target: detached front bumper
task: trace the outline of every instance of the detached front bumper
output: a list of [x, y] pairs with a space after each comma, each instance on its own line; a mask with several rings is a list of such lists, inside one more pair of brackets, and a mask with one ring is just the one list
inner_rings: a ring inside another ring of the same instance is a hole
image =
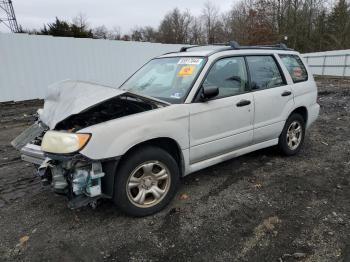
[[44, 153], [39, 145], [30, 144], [28, 143], [20, 150], [21, 154], [21, 159], [27, 162], [29, 162], [39, 166], [44, 162], [46, 158]]

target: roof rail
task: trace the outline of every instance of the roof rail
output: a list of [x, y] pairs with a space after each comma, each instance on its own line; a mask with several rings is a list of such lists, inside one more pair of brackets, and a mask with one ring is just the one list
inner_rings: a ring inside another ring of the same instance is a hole
[[287, 47], [284, 43], [280, 43], [273, 45], [262, 45], [244, 46], [240, 46], [238, 42], [234, 41], [230, 41], [229, 44], [233, 49], [278, 49], [287, 50], [291, 50], [291, 49]]
[[270, 45], [260, 45], [246, 46], [242, 46], [238, 49], [274, 49], [287, 50], [291, 50], [291, 49], [287, 47], [284, 43], [278, 43], [280, 44]]
[[[255, 49], [265, 49], [269, 50], [273, 49], [280, 50], [294, 50], [292, 49], [287, 47], [285, 43], [280, 43], [273, 45], [261, 45], [243, 46], [239, 45], [239, 43], [235, 41], [231, 41], [227, 43], [213, 43], [205, 45], [194, 45], [181, 47], [181, 49], [177, 52], [187, 52], [188, 49], [199, 47], [212, 46], [222, 46], [223, 48], [218, 49], [214, 50], [208, 54], [206, 55], [209, 56], [219, 52], [233, 50]], [[171, 52], [167, 53], [162, 55], [164, 55], [174, 53], [178, 53], [176, 52]]]
[[202, 45], [196, 45], [188, 46], [180, 47], [182, 48], [178, 51], [181, 52], [186, 52], [188, 49], [193, 48], [199, 47], [212, 46], [230, 46], [230, 43], [210, 43], [212, 44]]
[[240, 49], [240, 46], [238, 42], [234, 41], [230, 41], [229, 44], [230, 47], [234, 49]]
[[193, 45], [191, 46], [181, 47], [180, 52], [186, 52], [188, 49], [197, 47], [201, 47], [201, 45]]
[[208, 46], [224, 46], [229, 47], [232, 49], [237, 49], [235, 50], [244, 49], [272, 49], [289, 50], [293, 50], [289, 48], [283, 43], [281, 43], [273, 45], [262, 45], [244, 46], [240, 46], [238, 42], [234, 41], [231, 41], [227, 43], [214, 43], [206, 45], [196, 45], [181, 47], [180, 52], [185, 52], [189, 49], [192, 48]]

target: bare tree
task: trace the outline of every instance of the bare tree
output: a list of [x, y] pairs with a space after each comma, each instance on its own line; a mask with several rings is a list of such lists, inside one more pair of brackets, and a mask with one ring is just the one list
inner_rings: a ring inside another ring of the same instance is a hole
[[189, 11], [182, 12], [177, 8], [175, 8], [165, 16], [160, 25], [158, 32], [160, 41], [166, 43], [189, 43], [190, 27], [193, 18]]
[[194, 44], [202, 44], [206, 42], [205, 38], [203, 36], [203, 29], [201, 21], [199, 18], [194, 18], [190, 26], [189, 33], [190, 34], [189, 39], [189, 43]]
[[89, 27], [88, 19], [86, 15], [87, 14], [81, 13], [80, 12], [77, 16], [72, 19], [72, 24], [76, 26], [81, 30], [87, 30]]
[[107, 26], [102, 25], [97, 27], [92, 30], [93, 36], [94, 38], [99, 39], [107, 39], [109, 34], [109, 32], [107, 28], [105, 27]]
[[147, 26], [143, 28], [142, 29], [143, 40], [149, 42], [155, 42], [157, 41], [159, 37], [158, 36], [158, 32], [154, 28], [150, 26]]
[[138, 27], [135, 27], [135, 28], [131, 30], [131, 40], [134, 41], [144, 41], [143, 39], [142, 28]]
[[207, 40], [207, 43], [214, 43], [216, 40], [218, 27], [219, 21], [219, 8], [211, 2], [207, 1], [204, 5], [204, 7], [202, 10], [202, 17], [204, 25], [204, 29]]
[[108, 36], [107, 38], [111, 40], [121, 40], [122, 36], [121, 29], [119, 26], [114, 26], [112, 30], [110, 32], [109, 30]]

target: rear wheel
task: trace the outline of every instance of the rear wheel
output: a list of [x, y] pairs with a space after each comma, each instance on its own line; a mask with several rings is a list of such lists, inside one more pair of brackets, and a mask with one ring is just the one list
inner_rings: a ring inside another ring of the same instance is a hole
[[294, 155], [298, 153], [300, 150], [303, 144], [305, 135], [305, 122], [304, 118], [300, 115], [295, 113], [290, 116], [287, 120], [285, 124], [284, 128], [279, 138], [279, 148], [282, 153], [288, 156]]
[[176, 192], [179, 179], [179, 169], [177, 163], [169, 153], [161, 148], [150, 146], [138, 149], [127, 156], [122, 163], [116, 174], [114, 201], [121, 210], [130, 215], [137, 216], [146, 216], [157, 212], [164, 208], [171, 200]]

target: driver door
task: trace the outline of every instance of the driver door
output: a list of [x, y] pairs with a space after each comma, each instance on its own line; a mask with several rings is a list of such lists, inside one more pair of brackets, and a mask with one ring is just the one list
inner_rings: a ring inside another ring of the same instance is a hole
[[192, 164], [205, 160], [233, 151], [251, 144], [253, 139], [253, 123], [254, 105], [253, 96], [249, 89], [247, 73], [244, 58], [242, 57], [231, 57], [218, 60], [211, 68], [205, 79], [203, 86], [210, 85], [219, 87], [219, 95], [208, 101], [203, 102], [201, 101], [190, 104], [190, 163]]

